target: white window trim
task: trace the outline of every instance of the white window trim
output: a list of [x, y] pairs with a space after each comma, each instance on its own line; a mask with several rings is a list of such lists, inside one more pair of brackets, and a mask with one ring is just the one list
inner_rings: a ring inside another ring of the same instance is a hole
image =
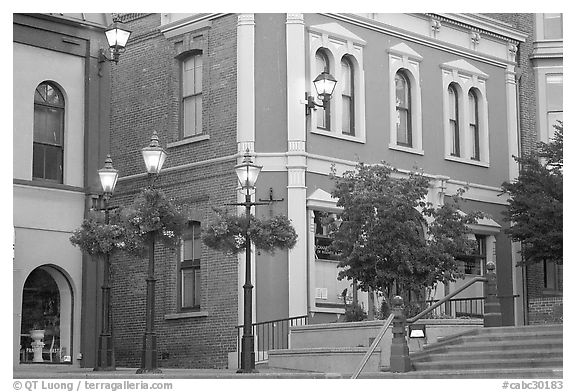
[[[443, 87], [443, 120], [445, 147], [445, 159], [451, 161], [484, 167], [489, 167], [490, 163], [488, 115], [488, 106], [486, 96], [486, 82], [488, 75], [462, 59], [447, 63], [441, 64]], [[458, 117], [460, 137], [460, 157], [450, 156], [451, 146], [451, 136], [449, 122], [449, 100], [448, 87], [452, 82], [458, 87], [458, 104], [459, 110]], [[480, 146], [480, 160], [471, 159], [473, 154], [471, 136], [469, 130], [469, 111], [468, 94], [471, 89], [475, 89], [478, 102], [479, 140]]]
[[[390, 135], [390, 139], [389, 148], [395, 150], [421, 155], [424, 155], [422, 136], [422, 124], [421, 91], [419, 69], [420, 62], [424, 58], [404, 43], [392, 47], [388, 50], [389, 56], [389, 97], [390, 121], [389, 125]], [[396, 74], [399, 70], [403, 70], [405, 74], [409, 79], [411, 100], [410, 104], [411, 112], [411, 117], [412, 147], [402, 146], [397, 144], [396, 120], [396, 93], [394, 81]]]
[[323, 25], [309, 27], [309, 38], [308, 91], [315, 95], [315, 89], [312, 82], [317, 75], [315, 60], [316, 52], [320, 49], [324, 50], [330, 61], [330, 72], [337, 80], [341, 80], [341, 60], [346, 55], [353, 65], [354, 85], [354, 129], [355, 133], [353, 136], [342, 133], [342, 85], [337, 83], [330, 102], [330, 117], [331, 127], [330, 131], [317, 127], [317, 112], [312, 109], [310, 117], [310, 127], [311, 133], [346, 140], [362, 143], [366, 143], [365, 118], [365, 83], [364, 78], [363, 55], [364, 40], [335, 23], [331, 23]]

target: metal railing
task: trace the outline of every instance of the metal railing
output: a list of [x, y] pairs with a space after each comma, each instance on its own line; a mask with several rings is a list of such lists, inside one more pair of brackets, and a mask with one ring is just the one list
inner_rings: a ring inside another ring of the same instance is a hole
[[[434, 318], [455, 318], [459, 317], [482, 318], [484, 313], [484, 305], [485, 297], [467, 297], [465, 298], [454, 298], [442, 304], [431, 312], [424, 316], [425, 319]], [[424, 309], [433, 305], [441, 300], [428, 300], [426, 301], [415, 302], [420, 305]]]
[[[255, 323], [252, 324], [252, 333], [254, 337], [254, 343], [255, 361], [256, 363], [264, 361], [268, 359], [268, 351], [276, 349], [285, 349], [289, 348], [289, 337], [290, 327], [302, 325], [306, 325], [308, 320], [308, 315]], [[236, 327], [237, 331], [238, 363], [240, 363], [241, 349], [241, 338], [243, 334], [243, 324]]]
[[[437, 301], [426, 309], [411, 318], [405, 319], [405, 323], [408, 324], [413, 323], [427, 315], [431, 314], [434, 310], [439, 308], [451, 300], [455, 296], [460, 293], [473, 284], [477, 282], [487, 282], [487, 277], [476, 277], [465, 284], [454, 292]], [[376, 338], [372, 343], [370, 347], [362, 359], [354, 373], [352, 374], [351, 379], [355, 379], [359, 376], [368, 360], [380, 342], [386, 331], [390, 325], [394, 320], [395, 316], [394, 311], [389, 317], [380, 330]]]

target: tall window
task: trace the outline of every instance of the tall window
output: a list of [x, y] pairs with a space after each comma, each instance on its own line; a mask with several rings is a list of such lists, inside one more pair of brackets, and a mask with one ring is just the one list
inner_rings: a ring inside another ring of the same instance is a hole
[[63, 149], [64, 127], [64, 114], [65, 104], [63, 95], [59, 89], [53, 84], [48, 82], [44, 82], [36, 87], [34, 98], [34, 122], [33, 131], [34, 135], [33, 146], [33, 178], [51, 181], [59, 183], [63, 183]]
[[[317, 110], [317, 126], [326, 130], [330, 130], [330, 105], [329, 100], [326, 104], [326, 108], [318, 107]], [[320, 74], [322, 72], [330, 72], [329, 67], [329, 61], [328, 57], [324, 51], [320, 50], [316, 52], [316, 74]]]
[[544, 39], [563, 39], [563, 22], [561, 13], [543, 13], [544, 19]]
[[451, 139], [451, 150], [450, 154], [453, 156], [460, 156], [459, 124], [458, 117], [459, 113], [458, 102], [458, 97], [456, 89], [453, 84], [450, 84], [448, 88], [449, 100], [449, 119]]
[[352, 64], [348, 58], [343, 57], [341, 61], [342, 91], [342, 133], [348, 135], [355, 135], [354, 124], [354, 77]]
[[395, 79], [396, 93], [396, 112], [397, 118], [396, 122], [397, 144], [403, 146], [412, 147], [411, 101], [409, 80], [402, 71], [396, 73]]
[[563, 74], [550, 74], [546, 76], [546, 100], [547, 112], [548, 130], [549, 140], [553, 139], [556, 129], [553, 127], [559, 125], [558, 121], [563, 121]]
[[183, 126], [182, 137], [188, 137], [198, 135], [202, 133], [202, 54], [196, 54], [184, 60], [182, 66], [182, 97], [183, 119]]
[[181, 310], [199, 310], [201, 302], [201, 271], [200, 267], [201, 251], [201, 230], [199, 222], [190, 222], [187, 227], [183, 235], [180, 252], [179, 271], [179, 283], [180, 299], [179, 304]]
[[473, 254], [465, 256], [460, 256], [461, 262], [462, 271], [466, 274], [473, 275], [482, 275], [482, 271], [484, 270], [486, 263], [486, 236], [480, 235], [475, 236], [476, 243], [475, 250]]
[[480, 140], [478, 118], [478, 99], [476, 93], [471, 89], [468, 94], [469, 108], [469, 119], [470, 135], [472, 146], [472, 154], [471, 159], [476, 160], [480, 160]]

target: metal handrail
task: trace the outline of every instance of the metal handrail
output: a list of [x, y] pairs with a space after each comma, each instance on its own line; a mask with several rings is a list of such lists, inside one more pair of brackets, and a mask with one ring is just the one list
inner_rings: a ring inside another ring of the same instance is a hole
[[379, 343], [388, 328], [394, 319], [394, 315], [390, 313], [390, 315], [380, 330], [377, 336], [372, 343], [369, 349], [364, 356], [362, 360], [355, 371], [351, 377], [351, 379], [356, 379], [362, 371], [368, 360], [373, 353], [376, 347]]
[[444, 297], [440, 300], [423, 311], [413, 317], [406, 319], [406, 324], [411, 324], [418, 320], [435, 309], [466, 289], [476, 282], [488, 282], [487, 278], [479, 276], [474, 278], [455, 291], [451, 293]]
[[[447, 302], [452, 298], [466, 289], [476, 282], [488, 282], [487, 278], [480, 276], [474, 278], [455, 291], [442, 298], [437, 302], [415, 316], [406, 320], [407, 325], [413, 323], [443, 304]], [[392, 322], [394, 318], [394, 314], [391, 314], [386, 321], [375, 340], [373, 342], [369, 349], [362, 359], [359, 365], [351, 377], [351, 379], [356, 379], [359, 375], [382, 338]]]

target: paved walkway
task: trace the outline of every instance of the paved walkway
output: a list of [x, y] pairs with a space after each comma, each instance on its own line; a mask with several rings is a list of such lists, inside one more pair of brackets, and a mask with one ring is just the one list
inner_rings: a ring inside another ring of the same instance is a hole
[[322, 373], [270, 368], [257, 368], [258, 373], [242, 374], [236, 373], [236, 369], [160, 369], [162, 374], [136, 374], [136, 368], [118, 368], [114, 371], [95, 371], [90, 368], [82, 368], [72, 365], [25, 364], [14, 367], [13, 374], [13, 379], [118, 379], [202, 379], [225, 378], [281, 378], [304, 379], [331, 378], [342, 378], [342, 374], [332, 373]]

